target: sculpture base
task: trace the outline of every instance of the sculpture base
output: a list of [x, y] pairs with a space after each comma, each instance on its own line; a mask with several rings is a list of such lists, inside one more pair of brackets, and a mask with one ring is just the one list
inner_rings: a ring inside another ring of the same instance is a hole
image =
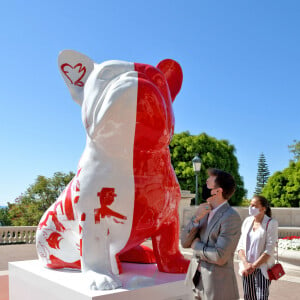
[[146, 300], [150, 299], [161, 300], [188, 300], [193, 299], [191, 291], [184, 285], [185, 274], [178, 274], [162, 273], [158, 271], [156, 264], [142, 264], [122, 263], [124, 273], [120, 275], [123, 287], [119, 289], [106, 291], [93, 291], [88, 288], [84, 279], [84, 274], [78, 271], [62, 270], [55, 270], [47, 269], [41, 266], [38, 260], [26, 261], [9, 263], [9, 288], [10, 300], [65, 300], [69, 299], [76, 300], [112, 300], [119, 299]]

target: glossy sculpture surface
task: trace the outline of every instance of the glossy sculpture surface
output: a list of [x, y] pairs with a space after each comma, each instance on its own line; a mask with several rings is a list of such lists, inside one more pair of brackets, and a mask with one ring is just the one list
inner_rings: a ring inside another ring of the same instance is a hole
[[[122, 271], [120, 261], [142, 262], [147, 263], [155, 261], [160, 272], [185, 273], [189, 262], [183, 258], [178, 249], [179, 231], [178, 206], [180, 199], [180, 189], [170, 159], [169, 145], [174, 129], [174, 118], [172, 104], [181, 87], [182, 81], [182, 73], [180, 65], [172, 59], [163, 60], [155, 67], [150, 65], [120, 61], [108, 61], [98, 64], [82, 54], [68, 49], [60, 53], [58, 60], [59, 68], [73, 99], [81, 106], [82, 120], [87, 136], [85, 149], [79, 162], [77, 174], [57, 200], [46, 212], [40, 222], [37, 232], [37, 251], [42, 264], [49, 268], [71, 268], [80, 269], [87, 274], [87, 278], [92, 289], [113, 289], [121, 285], [117, 275]], [[151, 236], [154, 252], [139, 245]]]

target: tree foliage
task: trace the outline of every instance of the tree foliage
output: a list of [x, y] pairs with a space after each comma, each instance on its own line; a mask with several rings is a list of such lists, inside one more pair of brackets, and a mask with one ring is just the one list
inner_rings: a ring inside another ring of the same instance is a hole
[[0, 226], [9, 226], [11, 225], [11, 221], [8, 214], [8, 207], [4, 207], [0, 208]]
[[300, 203], [300, 161], [296, 162], [290, 162], [290, 166], [282, 171], [275, 172], [269, 179], [267, 183], [262, 192], [262, 195], [266, 197], [270, 202], [272, 206], [279, 207], [299, 207]]
[[234, 195], [231, 199], [231, 203], [234, 205], [241, 203], [243, 198], [246, 193], [244, 186], [243, 180], [238, 171], [239, 165], [235, 154], [235, 148], [226, 140], [219, 140], [204, 133], [194, 136], [187, 132], [184, 132], [174, 135], [170, 145], [171, 158], [173, 166], [182, 190], [190, 190], [191, 192], [195, 192], [195, 176], [191, 162], [194, 156], [198, 153], [202, 161], [202, 165], [199, 177], [199, 196], [202, 192], [201, 186], [206, 183], [207, 175], [207, 169], [211, 167], [221, 169], [230, 173], [234, 176], [237, 184], [237, 189]]
[[294, 144], [288, 146], [288, 149], [289, 147], [291, 154], [292, 152], [294, 156], [293, 160], [296, 162], [300, 161], [300, 141], [294, 140]]
[[60, 172], [55, 172], [52, 178], [48, 178], [44, 176], [38, 176], [34, 184], [30, 185], [28, 189], [20, 196], [16, 199], [15, 203], [9, 203], [9, 216], [13, 226], [33, 226], [37, 225], [39, 221], [43, 214], [58, 197], [70, 181], [74, 176], [74, 172], [70, 172], [67, 174]]
[[257, 180], [255, 192], [256, 195], [260, 195], [263, 188], [266, 184], [268, 180], [270, 174], [267, 163], [266, 164], [266, 159], [263, 153], [261, 153], [258, 161], [258, 165]]

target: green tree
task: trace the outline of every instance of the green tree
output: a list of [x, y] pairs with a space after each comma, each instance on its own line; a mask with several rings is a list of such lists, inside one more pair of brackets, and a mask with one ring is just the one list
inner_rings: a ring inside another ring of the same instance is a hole
[[300, 203], [300, 161], [296, 162], [290, 162], [289, 167], [281, 171], [275, 172], [269, 179], [267, 183], [262, 192], [262, 195], [266, 197], [270, 202], [272, 206], [279, 207], [299, 207]]
[[9, 226], [11, 225], [11, 221], [8, 214], [8, 207], [4, 207], [0, 208], [0, 226]]
[[294, 156], [293, 160], [296, 162], [300, 161], [300, 141], [294, 140], [294, 144], [288, 146], [288, 149], [289, 147], [291, 154], [292, 152]]
[[[201, 186], [206, 183], [207, 175], [207, 169], [210, 167], [221, 169], [230, 173], [234, 176], [237, 184], [237, 189], [231, 200], [232, 205], [237, 205], [242, 202], [243, 197], [246, 193], [244, 186], [243, 180], [238, 171], [239, 165], [235, 154], [235, 148], [226, 140], [219, 140], [204, 133], [197, 135], [192, 135], [188, 132], [184, 132], [177, 134], [175, 134], [170, 144], [171, 160], [181, 188], [183, 190], [190, 190], [191, 192], [195, 192], [195, 176], [191, 162], [196, 153], [198, 153], [202, 161], [202, 165], [199, 177], [199, 196], [202, 192]], [[198, 198], [201, 202], [201, 197]]]
[[24, 194], [20, 195], [15, 201], [15, 203], [9, 203], [9, 216], [13, 226], [33, 226], [37, 225], [39, 221], [43, 214], [58, 197], [70, 181], [74, 176], [74, 172], [70, 172], [67, 174], [59, 172], [55, 172], [52, 178], [48, 178], [44, 176], [38, 176], [34, 184], [30, 185]]
[[256, 195], [260, 195], [263, 188], [266, 184], [268, 180], [270, 174], [267, 163], [266, 164], [266, 159], [263, 153], [261, 153], [258, 161], [258, 165], [257, 180], [255, 192]]

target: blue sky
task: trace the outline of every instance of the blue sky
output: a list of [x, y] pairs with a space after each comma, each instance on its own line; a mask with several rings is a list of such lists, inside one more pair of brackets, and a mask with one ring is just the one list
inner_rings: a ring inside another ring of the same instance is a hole
[[1, 46], [0, 50], [1, 114], [0, 138], [1, 144], [0, 206], [12, 201], [33, 183], [38, 175], [52, 176], [55, 171], [75, 171], [85, 143], [85, 133], [82, 125], [79, 106], [73, 102], [57, 68], [57, 56], [62, 49], [72, 49], [84, 53], [98, 63], [110, 59], [115, 59], [146, 63], [155, 65], [164, 58], [173, 58], [181, 64], [184, 75], [183, 87], [174, 104], [176, 123], [175, 132], [189, 131], [193, 134], [206, 133], [219, 139], [227, 139], [235, 146], [240, 168], [249, 197], [253, 194], [256, 182], [258, 156], [264, 152], [271, 173], [286, 168], [292, 156], [287, 147], [296, 139], [300, 140], [300, 2], [296, 0], [282, 1], [239, 1], [99, 1], [53, 1], [6, 1], [1, 3], [0, 34]]

